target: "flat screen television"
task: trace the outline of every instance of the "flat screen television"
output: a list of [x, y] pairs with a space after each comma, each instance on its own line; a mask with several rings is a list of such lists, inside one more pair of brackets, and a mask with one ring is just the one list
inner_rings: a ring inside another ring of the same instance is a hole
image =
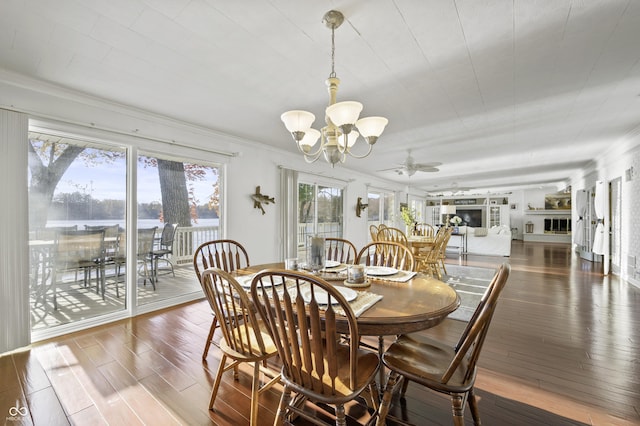
[[456, 214], [458, 216], [463, 220], [463, 224], [465, 224], [468, 226], [476, 228], [477, 227], [483, 227], [483, 217], [484, 211], [480, 209], [457, 209]]

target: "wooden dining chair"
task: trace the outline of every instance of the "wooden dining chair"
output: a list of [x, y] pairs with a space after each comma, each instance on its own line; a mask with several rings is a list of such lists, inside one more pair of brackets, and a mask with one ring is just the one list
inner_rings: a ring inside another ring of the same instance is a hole
[[446, 249], [446, 245], [453, 229], [454, 228], [449, 228], [441, 227], [436, 234], [433, 244], [431, 246], [419, 251], [416, 255], [416, 270], [427, 273], [442, 280], [442, 274], [441, 269], [444, 262], [443, 255]]
[[378, 225], [372, 224], [369, 227], [370, 237], [371, 235], [371, 241], [373, 242], [377, 241], [377, 236], [379, 229]]
[[[213, 386], [209, 406], [209, 410], [213, 409], [221, 381], [223, 373], [234, 368], [234, 379], [238, 378], [238, 363], [253, 363], [253, 372], [251, 397], [250, 425], [258, 425], [258, 403], [260, 394], [279, 382], [280, 375], [266, 366], [266, 360], [273, 357], [278, 353], [270, 333], [265, 324], [258, 316], [253, 304], [249, 298], [248, 292], [228, 273], [218, 268], [208, 268], [202, 272], [201, 282], [206, 298], [217, 318], [222, 335], [219, 345], [222, 355]], [[269, 380], [260, 387], [260, 379], [262, 372]], [[233, 361], [227, 366], [227, 360]]]
[[378, 230], [377, 241], [383, 241], [396, 242], [408, 246], [407, 236], [403, 231], [397, 228], [390, 227], [386, 227]]
[[446, 227], [446, 232], [443, 238], [443, 240], [440, 246], [439, 261], [439, 266], [444, 274], [447, 274], [445, 263], [446, 255], [446, 249], [453, 233], [454, 227]]
[[423, 223], [418, 223], [415, 227], [415, 235], [421, 237], [428, 237], [433, 238], [435, 235], [435, 229], [431, 224]]
[[[193, 261], [194, 271], [202, 284], [202, 272], [206, 269], [212, 267], [218, 268], [230, 273], [238, 269], [242, 269], [250, 266], [248, 253], [241, 243], [230, 239], [220, 239], [206, 242], [200, 245], [195, 251]], [[205, 361], [219, 322], [214, 312], [213, 317], [203, 353], [202, 358]]]
[[438, 392], [451, 396], [454, 425], [463, 426], [465, 406], [468, 401], [474, 423], [479, 426], [480, 420], [478, 407], [474, 392], [474, 386], [476, 375], [476, 365], [500, 295], [506, 284], [510, 271], [510, 264], [504, 263], [497, 271], [455, 346], [417, 333], [402, 335], [387, 349], [383, 356], [383, 363], [390, 371], [380, 408], [379, 425], [384, 425], [393, 395], [402, 383], [401, 394], [406, 393], [408, 381], [412, 381]]
[[325, 239], [325, 244], [326, 260], [333, 260], [345, 264], [352, 264], [355, 262], [357, 251], [353, 243], [345, 239], [329, 237]]
[[[254, 277], [251, 288], [251, 295], [270, 331], [282, 364], [281, 372], [284, 389], [278, 408], [274, 425], [280, 425], [291, 420], [294, 415], [319, 425], [320, 419], [310, 407], [305, 408], [304, 401], [333, 405], [335, 409], [335, 425], [346, 425], [345, 403], [354, 400], [368, 388], [374, 401], [378, 401], [377, 387], [373, 383], [381, 361], [376, 354], [359, 348], [360, 339], [357, 320], [348, 302], [336, 288], [321, 278], [301, 271], [279, 270], [263, 270]], [[350, 338], [348, 344], [340, 340], [342, 331], [349, 334]], [[343, 328], [339, 332], [339, 322]], [[292, 399], [292, 391], [297, 396]]]
[[378, 241], [367, 244], [363, 247], [358, 254], [355, 263], [358, 264], [363, 264], [367, 266], [384, 266], [409, 271], [413, 271], [415, 267], [414, 255], [407, 246], [397, 242], [383, 241]]

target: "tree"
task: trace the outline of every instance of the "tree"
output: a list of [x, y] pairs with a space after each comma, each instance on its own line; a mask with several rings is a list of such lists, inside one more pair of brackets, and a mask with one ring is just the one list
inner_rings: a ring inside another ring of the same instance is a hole
[[82, 146], [64, 144], [60, 144], [56, 142], [36, 143], [40, 141], [31, 141], [28, 145], [28, 163], [31, 174], [31, 185], [29, 193], [29, 218], [31, 226], [35, 229], [45, 226], [49, 209], [57, 186], [67, 169], [84, 150]]
[[178, 223], [179, 226], [191, 226], [191, 210], [189, 200], [189, 193], [187, 188], [185, 168], [183, 163], [174, 161], [157, 159], [157, 163], [160, 182], [162, 200], [163, 214], [162, 220], [166, 223]]
[[[92, 148], [75, 143], [67, 143], [63, 138], [43, 134], [39, 134], [29, 140], [28, 148], [31, 179], [29, 194], [30, 227], [36, 228], [45, 227], [55, 191], [68, 168], [79, 158], [83, 159], [86, 163], [95, 165], [112, 163], [115, 159], [124, 157], [125, 153], [121, 151], [104, 150]], [[191, 219], [197, 219], [197, 209], [192, 207], [196, 204], [193, 192], [187, 190], [187, 181], [201, 180], [205, 178], [207, 168], [200, 165], [140, 156], [139, 160], [147, 166], [158, 167], [163, 210], [158, 217], [168, 223], [177, 223], [181, 226], [191, 226]], [[208, 204], [216, 207], [220, 204], [216, 187]]]

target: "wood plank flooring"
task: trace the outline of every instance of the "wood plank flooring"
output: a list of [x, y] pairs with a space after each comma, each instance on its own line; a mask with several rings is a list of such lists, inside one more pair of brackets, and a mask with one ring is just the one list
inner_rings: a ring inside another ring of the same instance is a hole
[[[447, 262], [492, 268], [507, 260], [512, 265], [512, 273], [497, 309], [483, 352], [476, 386], [483, 424], [491, 425], [640, 425], [640, 290], [614, 277], [602, 277], [600, 265], [580, 260], [563, 244], [513, 242], [511, 258], [473, 256], [449, 258]], [[218, 351], [213, 346], [206, 363], [201, 362], [201, 353], [211, 320], [210, 310], [206, 302], [200, 301], [31, 345], [29, 349], [0, 357], [0, 418], [5, 417], [5, 424], [65, 425], [126, 424], [189, 424], [248, 425], [251, 380], [249, 368], [242, 367], [238, 382], [230, 374], [225, 375], [214, 412], [206, 409], [219, 359]], [[449, 400], [412, 383], [405, 401], [395, 400], [391, 414], [417, 425], [448, 425], [452, 423]], [[260, 398], [259, 425], [272, 425], [281, 386], [276, 386]], [[461, 333], [464, 323], [449, 320], [426, 333], [443, 337]], [[467, 409], [466, 424], [472, 423]]]

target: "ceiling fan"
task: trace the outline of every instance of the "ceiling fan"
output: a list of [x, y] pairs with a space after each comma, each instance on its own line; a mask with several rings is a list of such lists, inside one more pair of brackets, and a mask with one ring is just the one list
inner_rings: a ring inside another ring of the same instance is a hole
[[391, 170], [395, 171], [399, 175], [405, 175], [409, 177], [413, 176], [417, 172], [437, 172], [440, 170], [436, 167], [441, 165], [442, 163], [438, 162], [424, 163], [416, 163], [414, 159], [411, 155], [411, 151], [408, 149], [408, 155], [406, 159], [403, 163], [399, 163], [396, 167], [391, 168], [382, 170], [380, 171], [386, 171]]

